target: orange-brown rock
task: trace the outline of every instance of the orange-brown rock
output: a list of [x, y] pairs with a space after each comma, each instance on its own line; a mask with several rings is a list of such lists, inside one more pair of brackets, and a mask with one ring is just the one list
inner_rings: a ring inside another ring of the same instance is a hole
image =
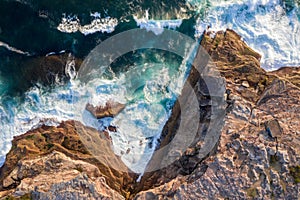
[[[119, 158], [114, 153], [111, 148], [111, 141], [104, 135], [92, 128], [84, 127], [81, 123], [73, 121], [62, 122], [58, 127], [46, 126], [42, 126], [23, 135], [15, 137], [12, 143], [12, 148], [6, 157], [6, 161], [0, 170], [0, 191], [12, 190], [12, 194], [16, 196], [24, 195], [33, 191], [38, 192], [47, 192], [51, 188], [52, 184], [57, 184], [72, 180], [81, 174], [87, 174], [88, 178], [84, 179], [91, 184], [99, 177], [102, 177], [109, 191], [116, 191], [125, 197], [134, 176], [127, 173], [129, 171]], [[97, 147], [97, 152], [101, 152], [112, 162], [118, 163], [119, 168], [124, 168], [124, 172], [115, 170], [93, 156], [82, 142], [82, 137], [88, 137], [92, 138], [103, 145]], [[79, 129], [84, 129], [85, 135], [83, 136], [78, 134]], [[33, 190], [34, 185], [41, 187], [41, 190]], [[23, 185], [32, 185], [28, 189]], [[47, 181], [46, 176], [52, 179]], [[21, 187], [23, 192], [18, 192], [20, 189]]]
[[[152, 188], [136, 194], [135, 199], [273, 199], [299, 199], [300, 159], [300, 134], [299, 130], [300, 124], [300, 108], [299, 67], [285, 68], [272, 72], [267, 72], [261, 68], [259, 63], [260, 55], [249, 48], [234, 31], [228, 30], [224, 32], [217, 32], [212, 39], [208, 33], [204, 35], [201, 44], [209, 54], [217, 67], [226, 79], [226, 88], [228, 92], [227, 97], [230, 109], [225, 118], [225, 122], [221, 132], [220, 139], [216, 151], [203, 160], [188, 174], [177, 173], [185, 167], [179, 166], [177, 171], [172, 171], [174, 167], [167, 168], [166, 175], [158, 171], [146, 176], [144, 188], [148, 187]], [[167, 132], [166, 138], [175, 138], [173, 130]], [[183, 158], [194, 153], [193, 149], [189, 149], [188, 154], [182, 153]], [[174, 120], [170, 119], [166, 126], [170, 128], [174, 125]], [[179, 116], [175, 113], [180, 111], [175, 105], [172, 116]], [[174, 177], [168, 180], [170, 174]], [[165, 139], [167, 144], [170, 139]], [[168, 126], [172, 121], [173, 125]]]
[[[204, 34], [201, 45], [207, 52], [211, 59], [203, 52], [198, 52], [189, 76], [181, 94], [175, 104], [170, 118], [164, 127], [158, 149], [165, 148], [164, 151], [154, 153], [145, 173], [140, 182], [136, 183], [137, 175], [114, 170], [94, 157], [100, 152], [115, 164], [125, 169], [126, 167], [112, 151], [107, 134], [98, 132], [90, 128], [85, 128], [85, 135], [77, 135], [83, 126], [72, 121], [64, 122], [58, 127], [44, 126], [14, 138], [12, 148], [0, 173], [0, 197], [29, 197], [38, 199], [59, 197], [63, 199], [68, 197], [98, 199], [104, 198], [120, 199], [124, 198], [135, 199], [293, 199], [299, 199], [300, 165], [300, 131], [300, 108], [299, 67], [291, 68], [286, 67], [272, 72], [267, 72], [260, 67], [260, 55], [248, 47], [234, 31], [217, 32], [213, 38], [208, 34]], [[90, 105], [90, 110], [96, 117], [113, 116], [122, 110], [114, 112], [105, 107], [98, 110], [101, 114], [97, 115], [97, 108]], [[82, 144], [88, 140], [103, 144], [92, 153]], [[190, 139], [188, 148], [180, 152], [180, 146], [186, 139]], [[212, 83], [216, 91], [208, 90], [204, 83]], [[171, 157], [176, 158], [168, 165], [164, 167], [164, 161]], [[196, 133], [191, 139], [188, 134], [197, 126]], [[178, 130], [181, 123], [185, 123], [183, 132]], [[203, 147], [207, 147], [211, 151], [203, 151]], [[214, 138], [207, 137], [211, 131]], [[189, 107], [196, 102], [198, 107]], [[216, 68], [222, 76], [217, 76]], [[212, 64], [216, 69], [211, 69]], [[196, 122], [190, 124], [196, 118]]]
[[117, 102], [114, 102], [110, 100], [111, 101], [106, 102], [105, 106], [94, 106], [88, 103], [86, 106], [86, 110], [87, 110], [95, 117], [99, 119], [101, 118], [108, 117], [113, 117], [120, 113], [125, 107], [125, 105]]

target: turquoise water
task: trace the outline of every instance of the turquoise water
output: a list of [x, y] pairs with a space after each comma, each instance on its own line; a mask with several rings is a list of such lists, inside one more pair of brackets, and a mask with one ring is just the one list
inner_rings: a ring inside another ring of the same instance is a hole
[[[161, 130], [169, 115], [173, 104], [181, 88], [189, 68], [185, 60], [171, 53], [155, 50], [146, 50], [129, 53], [118, 58], [102, 76], [97, 77], [84, 87], [76, 77], [72, 64], [66, 66], [66, 72], [70, 79], [66, 84], [58, 82], [51, 85], [44, 85], [24, 73], [33, 70], [29, 63], [35, 58], [52, 52], [56, 53], [65, 50], [83, 60], [90, 51], [104, 40], [118, 33], [135, 28], [145, 29], [159, 35], [162, 30], [157, 28], [164, 28], [177, 30], [197, 40], [209, 25], [213, 31], [231, 28], [237, 31], [250, 46], [262, 54], [261, 65], [267, 70], [273, 70], [285, 66], [299, 66], [300, 42], [299, 1], [290, 1], [263, 0], [251, 1], [233, 0], [221, 1], [217, 0], [157, 1], [97, 1], [93, 0], [83, 1], [76, 0], [64, 1], [29, 0], [15, 1], [1, 0], [0, 5], [0, 114], [1, 121], [0, 144], [0, 164], [4, 161], [5, 155], [10, 149], [12, 137], [23, 133], [42, 124], [55, 125], [63, 120], [74, 119], [81, 121], [87, 125], [102, 129], [106, 124], [118, 125], [119, 131], [113, 135], [114, 150], [130, 168], [137, 172], [142, 173], [154, 147], [151, 145], [159, 135]], [[88, 113], [83, 110], [86, 103], [102, 104], [111, 99], [128, 105], [125, 110], [115, 119], [96, 120]], [[128, 92], [135, 85], [140, 86], [132, 92]], [[123, 155], [130, 147], [131, 153]], [[136, 152], [140, 153], [138, 157]]]

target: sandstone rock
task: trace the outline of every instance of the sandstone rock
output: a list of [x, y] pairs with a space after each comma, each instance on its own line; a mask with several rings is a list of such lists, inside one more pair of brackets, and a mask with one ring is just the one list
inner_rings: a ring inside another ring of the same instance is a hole
[[53, 184], [49, 190], [45, 192], [35, 189], [32, 193], [31, 197], [34, 199], [112, 199], [121, 200], [125, 198], [115, 191], [109, 188], [105, 182], [105, 179], [97, 177], [95, 180], [92, 180], [85, 175], [80, 174], [80, 175], [69, 181]]
[[[91, 128], [85, 127], [80, 122], [70, 121], [60, 123], [59, 127], [42, 126], [23, 135], [15, 137], [12, 143], [12, 148], [7, 155], [5, 164], [0, 168], [0, 191], [13, 189], [13, 196], [21, 196], [34, 191], [49, 191], [53, 185], [72, 180], [79, 175], [83, 173], [87, 174], [90, 179], [103, 177], [107, 184], [107, 192], [115, 190], [121, 195], [125, 196], [131, 183], [137, 178], [134, 174], [129, 174], [130, 171], [114, 153], [111, 148], [111, 142], [106, 136]], [[93, 152], [83, 143], [86, 137], [92, 138], [103, 145], [97, 147], [97, 151]], [[115, 163], [123, 171], [118, 171], [106, 164], [105, 159], [99, 160], [94, 155], [104, 155], [111, 163]], [[77, 134], [82, 128], [86, 135]], [[108, 193], [107, 198], [110, 196]], [[89, 183], [93, 183], [88, 180]], [[94, 184], [97, 185], [96, 181]]]
[[248, 82], [247, 81], [243, 81], [241, 85], [245, 87], [245, 88], [249, 88], [250, 86]]
[[[288, 68], [268, 73], [259, 67], [260, 55], [249, 48], [234, 31], [229, 30], [225, 32], [218, 32], [214, 38], [204, 35], [201, 45], [208, 51], [216, 65], [226, 79], [226, 89], [231, 91], [229, 101], [233, 101], [232, 109], [226, 116], [217, 151], [198, 163], [197, 167], [188, 174], [179, 174], [168, 181], [161, 180], [161, 176], [166, 179], [165, 175], [146, 177], [155, 180], [149, 180], [145, 183], [157, 183], [145, 191], [140, 191], [134, 199], [256, 199], [299, 199], [299, 179], [300, 150], [299, 143], [300, 138], [297, 132], [300, 126], [300, 109], [299, 68]], [[247, 80], [249, 87], [239, 90], [242, 80]], [[268, 130], [273, 135], [268, 134]]]
[[106, 117], [113, 117], [120, 113], [125, 107], [125, 105], [117, 102], [109, 101], [107, 101], [105, 106], [94, 106], [90, 104], [87, 104], [85, 109], [92, 113], [94, 117], [98, 118], [98, 119]]
[[276, 138], [281, 136], [282, 134], [282, 129], [279, 124], [278, 120], [274, 119], [276, 120], [272, 120], [265, 122], [265, 128], [268, 133], [271, 137], [276, 137]]
[[73, 199], [79, 199], [83, 198], [92, 199], [104, 198], [108, 199], [112, 197], [115, 199], [125, 199], [120, 194], [109, 187], [106, 182], [105, 177], [102, 176], [100, 171], [97, 166], [81, 160], [74, 160], [62, 153], [54, 151], [48, 155], [30, 160], [21, 160], [16, 168], [18, 172], [20, 183], [11, 195], [15, 197], [21, 197], [28, 194], [34, 199], [64, 199], [67, 197]]
[[[174, 105], [171, 116], [163, 130], [158, 148], [164, 150], [155, 152], [141, 181], [136, 183], [137, 175], [112, 169], [91, 155], [107, 154], [107, 160], [113, 160], [115, 164], [126, 168], [111, 151], [109, 138], [103, 133], [96, 133], [91, 129], [87, 128], [87, 134], [80, 137], [77, 133], [82, 129], [82, 125], [73, 126], [75, 122], [64, 122], [58, 127], [50, 127], [44, 126], [14, 138], [12, 148], [0, 173], [0, 197], [21, 196], [42, 199], [66, 198], [81, 199], [203, 199], [299, 199], [300, 161], [299, 131], [300, 123], [300, 107], [299, 68], [285, 68], [272, 72], [267, 72], [259, 66], [260, 55], [248, 47], [234, 31], [216, 32], [215, 37], [205, 34], [201, 42], [202, 47], [208, 52], [212, 60], [199, 49], [189, 76], [180, 96]], [[113, 116], [119, 112], [110, 111], [110, 105], [100, 109], [98, 117]], [[90, 150], [83, 145], [88, 140], [103, 144], [101, 147]], [[97, 108], [90, 105], [90, 110], [97, 118]], [[222, 77], [217, 76], [213, 64], [220, 72]], [[172, 161], [168, 165], [164, 165], [170, 157]], [[210, 90], [209, 85], [216, 89]], [[211, 85], [209, 80], [214, 80]], [[188, 144], [186, 148], [181, 147]]]

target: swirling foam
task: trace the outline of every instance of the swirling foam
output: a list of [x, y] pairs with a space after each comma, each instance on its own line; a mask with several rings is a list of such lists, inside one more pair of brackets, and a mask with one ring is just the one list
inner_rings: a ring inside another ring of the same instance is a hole
[[145, 16], [141, 18], [139, 18], [136, 16], [134, 16], [134, 19], [139, 27], [148, 31], [151, 31], [157, 35], [161, 34], [163, 32], [163, 28], [171, 29], [175, 30], [173, 29], [179, 28], [182, 23], [182, 19], [164, 20], [157, 20], [149, 19], [149, 10], [146, 10], [145, 12]]
[[11, 51], [19, 54], [28, 55], [29, 57], [30, 53], [29, 52], [25, 52], [9, 45], [10, 44], [5, 43], [0, 41], [0, 47], [3, 47]]
[[73, 33], [78, 31], [85, 35], [92, 34], [96, 32], [106, 33], [110, 33], [114, 31], [116, 26], [118, 25], [118, 19], [114, 18], [108, 16], [102, 19], [100, 14], [96, 12], [97, 13], [92, 13], [90, 14], [93, 19], [90, 24], [82, 25], [81, 26], [80, 21], [76, 15], [74, 16], [64, 16], [61, 21], [57, 28], [59, 31], [67, 33]]
[[[236, 31], [240, 34], [246, 43], [262, 55], [261, 66], [267, 70], [274, 70], [284, 66], [300, 66], [300, 61], [299, 57], [300, 53], [300, 23], [297, 16], [297, 7], [295, 7], [293, 11], [286, 13], [279, 0], [269, 0], [247, 1], [236, 0], [224, 1], [211, 0], [209, 6], [205, 5], [198, 1], [199, 12], [205, 6], [205, 12], [204, 17], [198, 19], [195, 36], [201, 35], [208, 25], [213, 30], [225, 30], [226, 28], [230, 28]], [[192, 3], [196, 3], [194, 0]]]
[[[187, 67], [185, 59], [180, 66], [176, 65], [172, 66], [166, 63], [161, 64], [157, 63], [151, 64], [143, 63], [134, 66], [126, 72], [119, 75], [115, 75], [110, 78], [99, 77], [84, 85], [76, 79], [76, 74], [74, 70], [74, 62], [70, 61], [66, 66], [65, 72], [71, 79], [70, 83], [66, 85], [58, 84], [50, 90], [38, 85], [27, 91], [25, 101], [15, 99], [8, 99], [0, 98], [0, 116], [1, 120], [0, 124], [1, 128], [0, 141], [0, 164], [3, 164], [6, 154], [11, 147], [11, 143], [13, 136], [20, 135], [43, 124], [50, 125], [57, 125], [62, 121], [73, 119], [81, 122], [88, 126], [96, 128], [100, 130], [107, 129], [108, 125], [112, 125], [117, 127], [117, 132], [111, 132], [113, 146], [115, 153], [119, 155], [125, 164], [132, 170], [138, 173], [143, 172], [155, 148], [155, 143], [161, 132], [164, 125], [170, 114], [172, 104], [180, 92], [184, 83]], [[98, 120], [91, 115], [85, 108], [86, 103], [91, 103], [95, 105], [104, 105], [109, 100], [127, 104], [126, 108], [115, 118], [107, 118]], [[155, 98], [150, 97], [155, 93]]]

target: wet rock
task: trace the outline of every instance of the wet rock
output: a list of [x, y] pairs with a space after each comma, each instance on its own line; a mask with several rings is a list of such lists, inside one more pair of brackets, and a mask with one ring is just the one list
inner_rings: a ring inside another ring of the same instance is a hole
[[117, 127], [113, 126], [108, 126], [108, 130], [112, 132], [117, 132]]
[[24, 69], [24, 76], [26, 80], [31, 81], [37, 81], [41, 83], [46, 85], [53, 84], [59, 82], [64, 82], [69, 79], [75, 77], [69, 77], [74, 73], [79, 70], [82, 60], [75, 58], [72, 54], [66, 53], [61, 54], [44, 56], [29, 58], [22, 64]]
[[100, 119], [106, 117], [113, 117], [120, 113], [125, 107], [125, 105], [117, 102], [109, 101], [107, 102], [106, 102], [105, 106], [95, 106], [88, 103], [86, 106], [86, 110], [87, 110], [92, 113], [91, 114], [98, 119]]

